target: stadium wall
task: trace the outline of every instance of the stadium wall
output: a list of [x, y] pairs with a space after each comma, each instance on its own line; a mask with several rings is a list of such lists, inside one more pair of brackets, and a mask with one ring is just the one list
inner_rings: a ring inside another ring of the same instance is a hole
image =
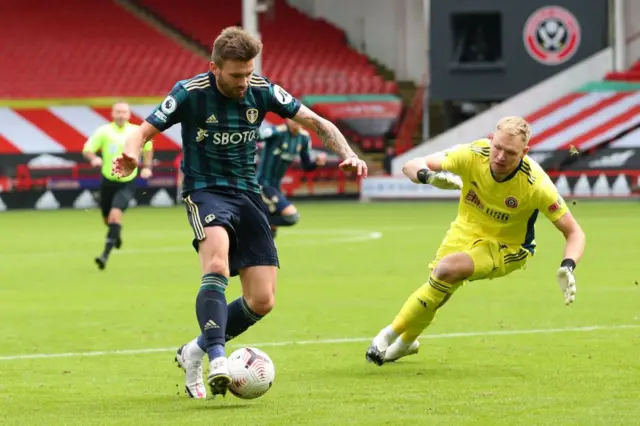
[[637, 38], [640, 38], [640, 2], [636, 0], [624, 0], [625, 33], [625, 37], [627, 41], [626, 60], [624, 64], [625, 68], [627, 68], [640, 57], [640, 43], [635, 42]]
[[348, 0], [287, 0], [290, 4], [312, 17], [325, 19], [345, 31], [352, 46], [394, 71], [397, 79], [420, 83], [427, 66], [428, 32], [425, 16], [425, 5], [429, 8], [430, 0]]

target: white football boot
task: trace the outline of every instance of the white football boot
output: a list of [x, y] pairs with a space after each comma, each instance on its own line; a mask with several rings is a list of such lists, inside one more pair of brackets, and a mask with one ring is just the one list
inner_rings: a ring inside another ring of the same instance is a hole
[[399, 336], [395, 333], [390, 324], [381, 330], [372, 341], [366, 352], [365, 356], [367, 361], [375, 364], [381, 367], [385, 362], [385, 354], [390, 345], [395, 342]]
[[403, 357], [410, 355], [417, 354], [420, 346], [419, 340], [415, 340], [408, 346], [401, 341], [401, 338], [399, 338], [387, 348], [384, 354], [384, 362], [393, 362]]
[[229, 386], [231, 383], [231, 377], [228, 369], [226, 356], [214, 358], [210, 363], [209, 370], [209, 375], [207, 380], [210, 387], [211, 392], [214, 397], [219, 394], [225, 396]]
[[185, 374], [185, 393], [191, 398], [198, 399], [202, 399], [206, 398], [206, 389], [203, 378], [203, 368], [202, 359], [189, 359], [187, 356], [187, 350], [185, 349], [188, 344], [184, 344], [178, 349], [176, 354], [175, 361], [180, 368], [184, 370]]

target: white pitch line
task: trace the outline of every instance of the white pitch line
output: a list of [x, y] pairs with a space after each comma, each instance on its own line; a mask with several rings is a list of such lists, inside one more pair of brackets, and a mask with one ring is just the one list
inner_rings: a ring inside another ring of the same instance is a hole
[[[347, 232], [346, 236], [322, 239], [323, 238], [314, 238], [297, 241], [288, 241], [286, 240], [281, 243], [276, 242], [276, 247], [288, 247], [311, 246], [327, 244], [341, 244], [363, 242], [380, 239], [384, 236], [381, 232], [363, 231], [358, 233], [351, 233]], [[140, 254], [169, 253], [194, 252], [190, 244], [184, 244], [176, 246], [165, 246], [153, 248], [136, 248], [130, 249], [126, 248], [112, 253], [115, 255]], [[57, 251], [53, 252], [35, 252], [13, 253], [0, 253], [0, 257], [18, 256], [39, 257], [49, 256], [53, 257], [66, 256], [87, 256], [87, 251]], [[313, 236], [318, 234], [309, 234]]]
[[[640, 329], [640, 324], [625, 324], [621, 325], [601, 326], [588, 326], [548, 329], [502, 330], [478, 332], [459, 332], [424, 335], [419, 338], [423, 340], [428, 340], [468, 337], [502, 336], [515, 335], [544, 334], [575, 332], [587, 332], [607, 330]], [[167, 352], [176, 351], [177, 346], [169, 348], [155, 348], [122, 350], [56, 353], [50, 354], [31, 354], [0, 356], [0, 361], [7, 361], [37, 359], [66, 358], [118, 355], [129, 355]], [[250, 347], [273, 347], [303, 345], [314, 345], [369, 342], [373, 337], [360, 337], [356, 338], [343, 338], [312, 340], [288, 341], [239, 344], [226, 345], [231, 348]]]

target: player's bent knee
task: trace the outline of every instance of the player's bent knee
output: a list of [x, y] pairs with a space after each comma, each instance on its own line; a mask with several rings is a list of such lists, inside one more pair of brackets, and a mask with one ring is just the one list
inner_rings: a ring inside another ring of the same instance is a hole
[[262, 316], [268, 314], [273, 308], [275, 304], [275, 300], [277, 269], [273, 266], [268, 266], [253, 266], [240, 270], [240, 277], [242, 285], [243, 295], [250, 309], [254, 312]]
[[218, 256], [214, 256], [207, 261], [204, 266], [204, 273], [214, 273], [222, 275], [228, 278], [229, 274], [229, 270], [228, 261], [223, 258]]
[[442, 259], [437, 265], [433, 273], [436, 279], [452, 284], [466, 279], [473, 274], [474, 266], [472, 258], [467, 253], [455, 253], [457, 254], [450, 255]]
[[272, 311], [274, 307], [275, 303], [275, 294], [271, 293], [266, 293], [254, 294], [248, 297], [248, 299], [245, 295], [245, 299], [249, 307], [252, 311], [262, 316], [266, 315]]
[[203, 274], [212, 273], [216, 273], [229, 277], [229, 265], [228, 261], [229, 251], [229, 236], [228, 232], [224, 227], [218, 226], [204, 228], [205, 238], [199, 242], [199, 247], [198, 251], [202, 268]]

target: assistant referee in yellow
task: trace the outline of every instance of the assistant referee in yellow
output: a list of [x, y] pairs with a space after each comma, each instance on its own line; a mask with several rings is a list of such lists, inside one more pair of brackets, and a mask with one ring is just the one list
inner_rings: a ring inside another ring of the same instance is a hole
[[[124, 101], [117, 101], [112, 108], [112, 122], [100, 126], [87, 141], [83, 149], [83, 156], [90, 162], [92, 166], [101, 168], [102, 180], [100, 187], [100, 203], [103, 220], [109, 229], [107, 234], [104, 251], [101, 255], [94, 259], [100, 270], [105, 268], [110, 252], [114, 247], [118, 249], [122, 246], [122, 217], [135, 193], [135, 180], [138, 173], [137, 169], [129, 176], [120, 179], [112, 174], [112, 160], [122, 153], [127, 135], [138, 126], [129, 122], [131, 115], [130, 105]], [[151, 140], [145, 144], [143, 151], [143, 167], [140, 171], [140, 177], [147, 179], [152, 176], [153, 146]], [[101, 157], [96, 154], [101, 152]]]

